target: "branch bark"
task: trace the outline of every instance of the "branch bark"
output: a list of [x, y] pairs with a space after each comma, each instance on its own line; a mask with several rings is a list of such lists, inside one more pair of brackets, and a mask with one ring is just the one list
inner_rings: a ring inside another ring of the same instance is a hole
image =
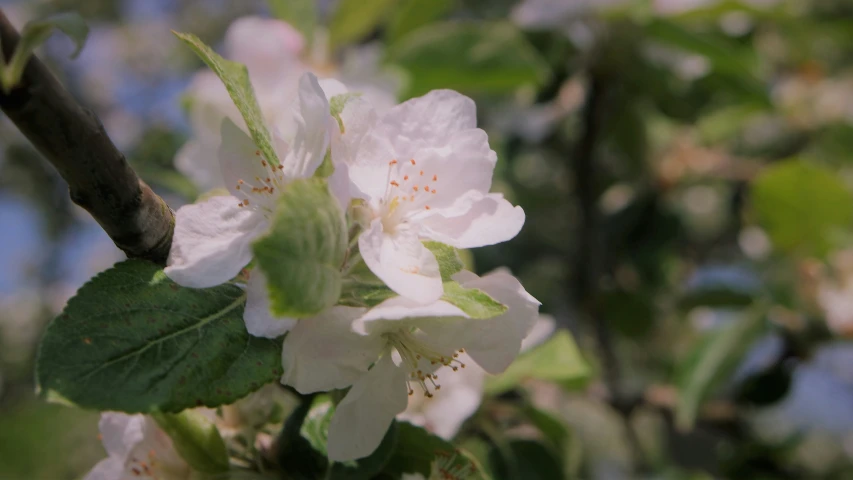
[[[0, 108], [43, 156], [55, 167], [68, 184], [71, 200], [89, 212], [117, 245], [128, 257], [145, 259], [165, 265], [171, 244], [174, 227], [174, 214], [165, 201], [153, 192], [148, 185], [139, 178], [107, 135], [100, 121], [93, 112], [79, 104], [40, 60], [33, 55], [27, 65], [21, 80], [7, 95], [0, 92]], [[9, 59], [18, 44], [19, 34], [0, 10], [0, 41], [4, 58]]]

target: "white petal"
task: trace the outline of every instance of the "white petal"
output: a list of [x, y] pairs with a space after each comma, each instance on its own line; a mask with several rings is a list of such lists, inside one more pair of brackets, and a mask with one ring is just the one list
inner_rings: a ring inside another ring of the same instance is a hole
[[363, 314], [364, 309], [349, 307], [333, 307], [314, 317], [299, 320], [285, 338], [282, 355], [284, 373], [280, 382], [292, 386], [298, 391], [305, 394], [317, 391], [325, 391], [348, 387], [367, 371], [369, 366], [379, 357], [383, 343], [382, 338], [371, 336], [362, 336], [352, 331], [351, 326], [353, 320]]
[[247, 285], [247, 300], [244, 315], [244, 320], [248, 331], [252, 336], [271, 338], [279, 337], [291, 329], [296, 323], [295, 319], [284, 317], [274, 317], [270, 310], [269, 294], [265, 277], [259, 268], [254, 268], [251, 273]]
[[497, 161], [496, 153], [489, 146], [487, 134], [482, 129], [469, 129], [449, 135], [438, 144], [431, 144], [416, 151], [413, 156], [418, 165], [409, 166], [403, 162], [401, 174], [408, 168], [410, 177], [418, 180], [416, 184], [424, 189], [428, 188], [433, 192], [427, 198], [433, 212], [453, 206], [461, 198], [470, 192], [477, 192], [483, 195], [487, 194], [491, 187], [493, 171]]
[[444, 293], [437, 261], [432, 253], [425, 247], [414, 233], [399, 226], [395, 235], [389, 235], [383, 232], [383, 227], [380, 219], [375, 219], [368, 230], [362, 233], [359, 238], [360, 252], [368, 267], [390, 288], [399, 294], [420, 303], [427, 303], [435, 301]]
[[522, 340], [521, 351], [526, 351], [539, 345], [547, 340], [552, 335], [556, 328], [556, 320], [550, 315], [541, 314], [528, 335]]
[[452, 317], [468, 318], [469, 316], [457, 307], [451, 304], [441, 300], [428, 304], [422, 304], [402, 296], [398, 296], [386, 300], [370, 309], [353, 323], [353, 329], [358, 332], [366, 334], [382, 328], [399, 328], [398, 320], [425, 318]]
[[301, 65], [300, 57], [306, 45], [301, 34], [287, 23], [277, 20], [251, 16], [239, 18], [232, 23], [225, 35], [225, 53], [227, 58], [242, 63], [247, 66], [253, 84], [263, 90], [274, 86], [276, 82], [280, 82]]
[[525, 214], [521, 207], [513, 206], [498, 193], [493, 193], [485, 196], [471, 205], [467, 212], [459, 216], [447, 217], [438, 212], [421, 220], [422, 236], [459, 248], [472, 248], [495, 244], [509, 240], [516, 236], [523, 226], [525, 219]]
[[432, 146], [442, 145], [455, 133], [476, 127], [476, 106], [471, 99], [452, 90], [434, 90], [423, 96], [411, 99], [391, 109], [383, 116], [381, 128], [385, 137], [391, 139], [398, 155], [405, 159], [412, 156], [418, 149], [425, 145]]
[[394, 365], [390, 355], [386, 355], [373, 366], [369, 372], [356, 382], [338, 406], [329, 426], [328, 451], [329, 459], [333, 461], [345, 461], [365, 457], [374, 452], [381, 442], [395, 416], [406, 408], [408, 396], [405, 371]]
[[214, 144], [201, 142], [194, 139], [184, 144], [177, 152], [174, 162], [176, 169], [189, 178], [201, 192], [205, 192], [225, 185], [217, 159], [217, 150]]
[[490, 373], [496, 374], [504, 371], [519, 353], [522, 339], [528, 335], [538, 318], [539, 302], [527, 293], [515, 277], [503, 271], [487, 274], [483, 278], [469, 279], [469, 273], [454, 276], [464, 287], [480, 289], [508, 307], [504, 314], [490, 319], [471, 320], [461, 320], [453, 322], [421, 322], [417, 325], [436, 346], [446, 345], [457, 348], [461, 345], [474, 361]]
[[282, 163], [284, 175], [288, 178], [302, 178], [312, 176], [323, 160], [329, 145], [329, 139], [333, 120], [329, 111], [329, 104], [325, 94], [319, 84], [317, 78], [313, 74], [305, 73], [300, 77], [298, 99], [293, 108], [292, 116], [287, 117], [275, 126], [278, 134], [288, 143], [290, 147], [285, 158], [280, 159]]
[[130, 415], [122, 413], [108, 412], [102, 413], [98, 424], [102, 442], [106, 451], [110, 456], [114, 456], [122, 458], [126, 457], [136, 444], [143, 440], [143, 428], [145, 420], [143, 415]]
[[448, 367], [443, 367], [435, 372], [438, 376], [442, 389], [437, 394], [430, 398], [419, 395], [410, 395], [407, 410], [398, 416], [398, 419], [409, 420], [424, 427], [429, 431], [448, 440], [454, 437], [465, 420], [477, 411], [482, 400], [486, 372], [476, 364], [472, 363], [466, 354], [462, 354], [458, 359], [466, 364], [466, 368], [454, 371]]
[[220, 132], [221, 142], [217, 152], [222, 176], [226, 186], [232, 195], [240, 197], [241, 193], [236, 189], [238, 182], [242, 180], [251, 183], [257, 178], [265, 178], [269, 176], [268, 170], [263, 164], [263, 160], [258, 154], [258, 149], [249, 135], [229, 118], [224, 118], [221, 123]]
[[335, 165], [346, 164], [348, 168], [347, 174], [352, 183], [352, 196], [366, 199], [383, 197], [387, 188], [389, 164], [394, 158], [393, 149], [386, 138], [375, 135], [372, 131], [378, 121], [376, 112], [370, 103], [363, 98], [353, 98], [348, 101], [340, 115], [343, 131], [340, 125], [336, 125], [332, 135], [332, 158]]
[[165, 272], [171, 279], [181, 285], [197, 288], [205, 288], [221, 284], [233, 278], [251, 259], [250, 243], [267, 228], [267, 222], [263, 216], [253, 211], [239, 207], [237, 198], [227, 196], [217, 196], [197, 204], [186, 205], [177, 210], [175, 229], [170, 253]]
[[122, 458], [116, 457], [109, 457], [98, 462], [92, 470], [85, 476], [83, 480], [123, 480], [124, 470], [124, 463]]
[[332, 97], [343, 94], [347, 93], [349, 90], [343, 83], [336, 79], [330, 78], [325, 78], [318, 81], [319, 84], [326, 96], [327, 100], [331, 100]]

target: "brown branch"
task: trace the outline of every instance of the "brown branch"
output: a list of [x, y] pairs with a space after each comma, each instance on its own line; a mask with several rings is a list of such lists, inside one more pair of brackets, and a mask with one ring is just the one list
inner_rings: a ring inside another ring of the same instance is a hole
[[[118, 247], [130, 257], [147, 259], [164, 265], [168, 256], [174, 227], [174, 214], [162, 198], [158, 196], [139, 178], [107, 135], [101, 123], [94, 113], [77, 102], [42, 62], [34, 56], [29, 60], [20, 82], [7, 94], [0, 93], [0, 108], [35, 147], [58, 171], [68, 184], [71, 200], [89, 212], [107, 233]], [[0, 10], [0, 41], [4, 58], [9, 59], [17, 45], [20, 35]]]

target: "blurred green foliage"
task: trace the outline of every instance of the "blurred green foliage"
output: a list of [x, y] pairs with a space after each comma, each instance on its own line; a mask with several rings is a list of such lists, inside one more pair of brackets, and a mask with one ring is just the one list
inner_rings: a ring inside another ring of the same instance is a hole
[[[354, 46], [379, 45], [382, 64], [401, 78], [400, 100], [438, 88], [454, 88], [476, 99], [480, 120], [500, 158], [494, 187], [525, 209], [528, 222], [512, 242], [474, 251], [473, 259], [479, 273], [507, 264], [565, 331], [525, 354], [502, 376], [489, 379], [483, 404], [456, 437], [492, 478], [649, 478], [672, 479], [739, 478], [850, 478], [853, 472], [848, 440], [853, 436], [853, 365], [834, 358], [853, 331], [853, 265], [851, 261], [853, 173], [853, 8], [846, 0], [570, 1], [460, 0], [223, 2], [179, 0], [157, 12], [176, 30], [192, 32], [216, 46], [230, 21], [245, 13], [269, 14], [289, 21], [312, 40], [326, 70], [342, 63]], [[0, 478], [76, 478], [101, 455], [91, 414], [33, 402], [28, 370], [35, 341], [22, 340], [10, 309], [0, 328]], [[63, 278], [55, 266], [62, 244], [82, 227], [60, 180], [5, 122], [0, 127], [4, 152], [0, 170], [2, 190], [35, 205], [52, 250], [35, 260], [38, 292], [47, 292]], [[106, 102], [48, 42], [44, 55], [83, 103], [91, 102], [103, 119], [119, 111], [138, 120], [140, 132], [125, 147], [133, 167], [176, 206], [200, 193], [171, 164], [187, 130], [115, 100]], [[38, 14], [76, 8], [89, 22], [127, 34], [137, 25], [153, 21], [142, 0], [52, 1], [39, 3]], [[172, 40], [166, 60], [144, 62], [125, 44], [112, 59], [126, 76], [151, 71], [186, 77], [199, 65]], [[40, 330], [51, 309], [46, 304], [22, 320]], [[141, 92], [156, 74], [137, 81]], [[399, 423], [397, 437], [414, 434]]]

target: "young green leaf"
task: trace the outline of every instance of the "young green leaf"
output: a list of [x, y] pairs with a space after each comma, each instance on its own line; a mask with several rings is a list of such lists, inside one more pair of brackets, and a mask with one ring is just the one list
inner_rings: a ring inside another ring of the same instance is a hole
[[755, 341], [761, 332], [764, 322], [765, 305], [759, 303], [728, 324], [713, 331], [703, 338], [699, 346], [692, 350], [692, 354], [679, 366], [675, 381], [679, 394], [675, 413], [676, 425], [679, 429], [686, 430], [692, 428], [701, 403], [721, 381], [729, 376], [737, 366], [750, 345]]
[[317, 12], [314, 0], [268, 0], [269, 7], [273, 16], [286, 22], [301, 32], [308, 46], [313, 43], [313, 36], [317, 21]]
[[279, 198], [269, 233], [254, 243], [253, 249], [257, 263], [266, 275], [271, 298], [271, 308], [278, 315], [300, 318], [316, 314], [337, 302], [341, 294], [341, 268], [347, 247], [347, 232], [343, 214], [337, 202], [330, 193], [324, 180], [316, 178], [296, 180], [290, 183]]
[[767, 232], [775, 246], [783, 251], [808, 255], [823, 256], [835, 246], [833, 235], [851, 227], [853, 223], [853, 194], [838, 176], [819, 166], [801, 161], [794, 160], [776, 164], [764, 170], [753, 183], [752, 197], [752, 207], [759, 223]]
[[448, 245], [434, 241], [424, 241], [424, 246], [433, 253], [438, 263], [442, 281], [447, 282], [452, 280], [452, 276], [463, 269], [464, 265], [460, 258], [456, 249]]
[[[375, 475], [381, 471], [394, 451], [398, 435], [396, 422], [393, 422], [377, 449], [369, 456], [353, 461], [328, 465], [325, 478], [330, 478], [342, 480], [369, 480], [375, 478]], [[321, 456], [325, 458], [327, 454], [328, 431], [332, 417], [335, 412], [335, 406], [327, 396], [320, 396], [315, 399], [301, 426], [300, 435]]]
[[206, 289], [183, 288], [171, 281], [156, 264], [140, 260], [128, 260], [96, 276], [71, 299], [62, 314], [49, 325], [39, 349], [36, 371], [38, 389], [47, 399], [69, 402], [84, 408], [121, 411], [130, 413], [175, 412], [198, 406], [212, 407], [233, 402], [265, 384], [276, 380], [280, 374], [281, 342], [249, 336], [242, 318], [246, 295], [241, 288], [228, 284]]
[[456, 282], [451, 281], [443, 283], [444, 293], [440, 299], [457, 307], [467, 314], [472, 318], [479, 319], [485, 319], [494, 317], [502, 314], [507, 311], [507, 307], [496, 300], [483, 291], [475, 288], [465, 288]]
[[397, 41], [408, 33], [437, 19], [449, 12], [452, 8], [454, 3], [453, 0], [406, 0], [398, 7], [389, 22], [386, 33], [390, 43], [393, 43]]
[[507, 93], [524, 84], [542, 84], [550, 75], [548, 65], [515, 27], [508, 23], [475, 23], [443, 22], [422, 27], [396, 43], [389, 52], [389, 58], [407, 71], [410, 77], [410, 84], [406, 96], [411, 97], [421, 95], [437, 88], [449, 88], [466, 92]]
[[229, 462], [227, 448], [216, 426], [196, 411], [187, 410], [177, 414], [157, 413], [151, 415], [160, 427], [171, 439], [176, 450], [187, 463], [196, 471], [203, 473], [215, 474], [229, 471]]
[[239, 63], [227, 60], [218, 55], [195, 35], [173, 32], [176, 36], [187, 44], [214, 72], [221, 79], [232, 100], [240, 112], [252, 138], [266, 160], [276, 165], [281, 164], [271, 143], [271, 137], [255, 95], [246, 67]]
[[27, 23], [21, 31], [20, 39], [8, 64], [4, 64], [2, 55], [0, 55], [0, 82], [4, 92], [8, 93], [20, 80], [26, 65], [34, 50], [46, 41], [57, 28], [74, 41], [76, 49], [70, 57], [75, 59], [82, 49], [89, 33], [89, 29], [82, 17], [76, 13], [63, 13]]
[[511, 389], [524, 379], [533, 378], [556, 383], [567, 388], [576, 387], [584, 385], [591, 375], [590, 368], [582, 356], [570, 333], [566, 331], [558, 331], [549, 340], [535, 348], [520, 355], [505, 372], [495, 377], [491, 377], [487, 380], [486, 391], [491, 394], [499, 394]]
[[340, 0], [330, 22], [329, 31], [330, 36], [329, 40], [332, 47], [338, 47], [350, 42], [358, 40], [372, 31], [387, 15], [396, 0]]
[[[385, 479], [402, 479], [404, 474], [420, 474], [425, 478], [441, 478], [441, 470], [459, 472], [458, 477], [470, 480], [490, 480], [482, 468], [468, 453], [457, 448], [452, 444], [428, 432], [424, 429], [405, 422], [397, 422], [397, 441], [395, 450], [378, 478]], [[430, 476], [433, 472], [437, 477]]]

